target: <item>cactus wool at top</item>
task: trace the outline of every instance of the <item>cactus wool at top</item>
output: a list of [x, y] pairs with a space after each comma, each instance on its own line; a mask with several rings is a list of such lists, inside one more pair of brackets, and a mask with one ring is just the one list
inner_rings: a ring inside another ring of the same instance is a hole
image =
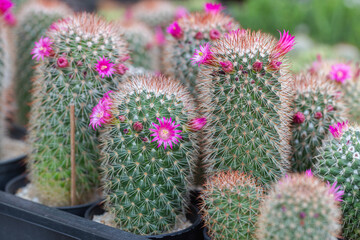
[[98, 145], [94, 131], [89, 125], [88, 119], [93, 106], [102, 95], [104, 91], [114, 90], [121, 80], [125, 67], [123, 61], [128, 58], [125, 42], [115, 27], [96, 16], [88, 14], [78, 14], [55, 23], [50, 31], [35, 44], [32, 54], [40, 63], [37, 69], [39, 75], [34, 83], [34, 101], [31, 109], [29, 142], [33, 150], [29, 160], [30, 176], [40, 201], [46, 204], [55, 206], [68, 205], [70, 200], [70, 107], [71, 103], [75, 106], [76, 130], [75, 138], [76, 154], [76, 195], [78, 203], [88, 201], [98, 184], [99, 179], [98, 172]]
[[[195, 109], [193, 100], [181, 84], [173, 79], [162, 77], [139, 75], [130, 79], [119, 87], [119, 91], [105, 96], [94, 109], [91, 121], [94, 125], [102, 123], [96, 116], [102, 116], [102, 120], [106, 123], [104, 133], [101, 137], [104, 174], [103, 178], [107, 209], [114, 215], [116, 224], [120, 229], [142, 235], [151, 234], [158, 234], [172, 230], [178, 218], [186, 212], [187, 189], [189, 188], [197, 147], [196, 134], [197, 126], [195, 116]], [[106, 111], [110, 114], [97, 114]]]
[[216, 170], [229, 168], [251, 174], [263, 184], [267, 186], [273, 181], [280, 178], [288, 167], [290, 144], [290, 100], [292, 96], [292, 79], [287, 72], [287, 67], [284, 56], [292, 47], [294, 43], [294, 38], [284, 31], [278, 43], [272, 36], [262, 33], [243, 29], [232, 32], [216, 42], [210, 47], [208, 43], [195, 52], [193, 60], [202, 65], [199, 88], [201, 92], [201, 109], [207, 118], [209, 123], [205, 128], [207, 145], [205, 162]]

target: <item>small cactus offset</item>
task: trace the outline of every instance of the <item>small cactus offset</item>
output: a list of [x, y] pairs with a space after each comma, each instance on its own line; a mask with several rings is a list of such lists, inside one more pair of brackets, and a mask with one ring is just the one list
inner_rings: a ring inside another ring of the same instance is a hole
[[93, 129], [89, 125], [88, 120], [92, 110], [92, 106], [100, 99], [104, 91], [115, 90], [117, 85], [122, 79], [122, 75], [126, 69], [124, 60], [129, 58], [125, 40], [115, 26], [94, 15], [84, 13], [75, 15], [58, 22], [36, 43], [32, 53], [40, 63], [37, 68], [38, 76], [34, 82], [33, 104], [31, 110], [29, 126], [30, 130], [29, 143], [33, 150], [29, 158], [28, 166], [30, 171], [30, 178], [39, 199], [42, 203], [52, 206], [61, 206], [70, 204], [71, 173], [70, 168], [70, 104], [75, 105], [76, 131], [75, 139], [76, 151], [76, 196], [78, 204], [90, 200], [98, 186], [99, 180], [98, 168], [100, 163], [97, 137]]
[[292, 162], [292, 171], [297, 172], [301, 172], [309, 169], [313, 169], [316, 163], [317, 148], [322, 145], [324, 139], [328, 133], [329, 126], [339, 121], [344, 120], [346, 110], [340, 96], [338, 96], [336, 89], [327, 79], [325, 75], [320, 74], [312, 76], [308, 74], [300, 74], [295, 79], [294, 89], [296, 90], [294, 98], [294, 109], [293, 122], [291, 127], [292, 133], [292, 140], [293, 154], [291, 164]]
[[349, 127], [347, 122], [334, 124], [330, 128], [331, 134], [320, 150], [318, 165], [316, 169], [316, 175], [326, 181], [333, 182], [337, 181], [345, 192], [342, 205], [343, 217], [343, 235], [344, 239], [353, 240], [360, 239], [360, 179], [359, 175], [360, 171], [360, 128], [357, 126]]
[[240, 239], [255, 239], [254, 235], [255, 231], [255, 225], [259, 211], [259, 207], [263, 194], [263, 189], [255, 183], [255, 180], [248, 176], [242, 173], [228, 171], [230, 172], [222, 172], [210, 178], [205, 185], [205, 190], [202, 191], [201, 197], [203, 204], [201, 210], [202, 216], [209, 231], [212, 240], [225, 239], [231, 239], [235, 240]]
[[[194, 162], [197, 156], [197, 138], [198, 124], [196, 124], [194, 101], [189, 94], [179, 82], [162, 76], [137, 75], [120, 85], [118, 92], [107, 94], [94, 109], [91, 121], [93, 125], [98, 126], [105, 122], [104, 132], [101, 137], [102, 145], [102, 166], [104, 170], [103, 179], [107, 210], [114, 215], [116, 226], [123, 230], [141, 235], [158, 234], [171, 231], [180, 217], [185, 213], [187, 204], [187, 193], [192, 175]], [[105, 112], [99, 115], [102, 119], [97, 118], [97, 112]]]
[[197, 92], [195, 88], [198, 83], [197, 79], [199, 70], [198, 66], [192, 61], [191, 56], [196, 52], [195, 48], [208, 42], [212, 42], [218, 40], [231, 30], [239, 27], [235, 24], [235, 20], [231, 17], [221, 12], [221, 6], [219, 6], [219, 11], [209, 11], [205, 7], [205, 11], [200, 13], [195, 13], [185, 16], [174, 22], [168, 27], [167, 32], [171, 35], [171, 39], [166, 47], [166, 57], [164, 57], [164, 65], [166, 66], [165, 70], [168, 75], [173, 76], [178, 79], [190, 90], [192, 94], [196, 95]]
[[72, 13], [72, 12], [65, 4], [55, 1], [37, 0], [35, 1], [30, 1], [23, 6], [18, 14], [18, 24], [16, 29], [17, 45], [17, 53], [16, 66], [18, 66], [15, 78], [15, 84], [16, 100], [18, 109], [17, 114], [17, 122], [23, 125], [28, 124], [28, 115], [30, 110], [31, 94], [31, 80], [34, 76], [34, 69], [36, 62], [32, 61], [31, 51], [35, 43], [40, 37], [44, 35], [53, 22]]
[[243, 29], [232, 32], [209, 47], [209, 45], [194, 54], [195, 61], [202, 65], [199, 88], [201, 92], [201, 110], [209, 122], [204, 130], [207, 149], [205, 151], [206, 157], [204, 161], [209, 167], [210, 172], [227, 169], [237, 170], [252, 175], [263, 185], [267, 187], [274, 181], [282, 177], [289, 166], [291, 132], [290, 127], [290, 100], [292, 96], [292, 78], [288, 73], [288, 69], [284, 55], [291, 50], [294, 43], [294, 37], [285, 32], [277, 43], [272, 36], [262, 33]]
[[342, 192], [337, 192], [337, 190], [322, 182], [312, 175], [311, 171], [305, 173], [286, 176], [277, 183], [270, 192], [260, 207], [260, 213], [258, 220], [256, 234], [258, 240], [271, 240], [275, 239], [290, 240], [336, 240], [341, 231], [340, 218], [341, 220], [341, 211], [338, 202], [341, 198]]

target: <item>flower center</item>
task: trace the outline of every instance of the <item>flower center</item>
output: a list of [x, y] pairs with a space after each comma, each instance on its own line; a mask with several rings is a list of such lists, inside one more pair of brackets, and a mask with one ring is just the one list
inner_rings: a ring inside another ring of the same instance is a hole
[[162, 129], [159, 131], [159, 135], [161, 139], [166, 140], [170, 137], [170, 133], [168, 129]]
[[337, 77], [340, 78], [341, 78], [345, 75], [344, 74], [342, 71], [338, 71], [337, 73]]
[[108, 68], [106, 65], [102, 65], [104, 66], [101, 66], [101, 70], [104, 70]]
[[201, 52], [200, 51], [198, 55], [200, 56], [203, 56], [203, 53]]
[[45, 49], [42, 47], [39, 48], [40, 52], [41, 51]]
[[102, 112], [98, 112], [96, 116], [98, 118], [102, 118], [104, 114], [104, 112], [100, 111]]

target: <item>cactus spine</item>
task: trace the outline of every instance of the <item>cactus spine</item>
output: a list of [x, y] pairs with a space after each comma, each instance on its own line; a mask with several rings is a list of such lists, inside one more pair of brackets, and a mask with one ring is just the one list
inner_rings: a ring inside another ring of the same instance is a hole
[[354, 240], [360, 238], [360, 179], [359, 175], [360, 171], [360, 129], [357, 125], [356, 127], [351, 127], [340, 136], [336, 138], [329, 136], [329, 137], [320, 150], [318, 165], [316, 169], [316, 175], [326, 181], [332, 182], [337, 181], [345, 192], [342, 203], [343, 219], [343, 235], [344, 239]]
[[341, 229], [339, 222], [341, 218], [341, 213], [340, 208], [333, 196], [329, 192], [329, 187], [313, 176], [309, 176], [305, 174], [295, 174], [281, 179], [272, 189], [260, 208], [260, 214], [258, 218], [257, 235], [257, 239], [262, 240], [274, 239], [295, 240], [311, 240], [309, 239], [337, 240], [336, 236], [340, 233]]
[[[69, 105], [74, 103], [76, 122], [76, 173], [77, 189], [76, 196], [79, 204], [89, 200], [98, 186], [99, 179], [98, 170], [98, 142], [93, 130], [87, 125], [92, 106], [102, 95], [104, 91], [114, 90], [123, 77], [118, 73], [123, 67], [123, 60], [127, 58], [128, 52], [122, 36], [113, 25], [94, 15], [84, 13], [75, 15], [58, 22], [47, 33], [47, 38], [41, 38], [32, 52], [39, 58], [44, 57], [37, 69], [39, 75], [34, 84], [33, 104], [31, 109], [29, 141], [33, 151], [29, 159], [28, 165], [30, 172], [31, 181], [39, 198], [42, 203], [53, 206], [69, 205], [70, 199], [70, 110]], [[43, 49], [47, 50], [45, 55]]]
[[322, 145], [323, 140], [327, 134], [330, 125], [340, 121], [344, 120], [345, 108], [342, 101], [336, 92], [336, 88], [327, 80], [326, 76], [321, 74], [314, 76], [304, 74], [300, 74], [295, 79], [294, 89], [297, 91], [294, 97], [294, 113], [293, 122], [291, 127], [292, 133], [292, 145], [293, 149], [292, 166], [292, 171], [299, 172], [314, 168], [316, 161], [315, 157], [318, 153], [317, 148]]
[[201, 210], [205, 225], [210, 230], [210, 235], [213, 240], [224, 239], [254, 239], [255, 225], [259, 211], [259, 205], [262, 198], [263, 189], [256, 184], [254, 179], [239, 172], [220, 172], [219, 174], [211, 177], [207, 182], [201, 196], [203, 203]]
[[[292, 78], [289, 76], [284, 56], [291, 48], [283, 49], [283, 38], [276, 44], [275, 39], [269, 35], [248, 30], [238, 30], [231, 33], [213, 44], [212, 48], [201, 54], [203, 58], [198, 59], [199, 63], [204, 63], [201, 72], [201, 82], [199, 86], [202, 102], [200, 106], [209, 123], [205, 128], [206, 154], [205, 163], [212, 167], [210, 171], [227, 169], [238, 170], [252, 175], [267, 187], [272, 182], [283, 176], [289, 165], [290, 142], [290, 100], [292, 96]], [[293, 45], [293, 37], [286, 35], [290, 39], [289, 46]]]
[[36, 0], [38, 1], [30, 1], [24, 5], [18, 15], [19, 16], [18, 23], [16, 30], [17, 42], [16, 40], [17, 48], [17, 58], [16, 60], [18, 68], [16, 72], [15, 83], [16, 100], [18, 108], [17, 115], [17, 120], [20, 124], [24, 125], [28, 123], [28, 116], [30, 109], [31, 96], [30, 92], [31, 88], [31, 80], [34, 76], [34, 68], [36, 64], [31, 58], [31, 51], [35, 42], [42, 36], [44, 35], [52, 23], [65, 16], [71, 14], [71, 10], [65, 5], [56, 1]]
[[[144, 75], [138, 75], [130, 79], [119, 87], [119, 91], [110, 95], [112, 103], [111, 107], [112, 123], [107, 125], [101, 138], [102, 144], [102, 166], [104, 170], [103, 178], [107, 209], [114, 215], [117, 226], [123, 230], [143, 235], [164, 233], [172, 230], [178, 218], [183, 215], [186, 207], [187, 192], [197, 149], [196, 132], [189, 131], [188, 122], [195, 117], [195, 110], [193, 100], [181, 84], [173, 79]], [[165, 118], [175, 124], [179, 124], [176, 129], [183, 132], [178, 133], [181, 137], [178, 142], [174, 141], [165, 150], [160, 140], [170, 136], [175, 132], [164, 125], [160, 125], [157, 142], [153, 142], [156, 137], [151, 129], [155, 129], [155, 125]]]

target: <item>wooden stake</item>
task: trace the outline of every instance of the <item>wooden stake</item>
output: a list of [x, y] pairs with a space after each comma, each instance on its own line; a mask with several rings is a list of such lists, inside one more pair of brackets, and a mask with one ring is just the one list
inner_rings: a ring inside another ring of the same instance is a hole
[[76, 174], [75, 155], [75, 107], [72, 103], [70, 106], [70, 125], [71, 131], [70, 135], [71, 151], [71, 204], [72, 206], [76, 205]]

